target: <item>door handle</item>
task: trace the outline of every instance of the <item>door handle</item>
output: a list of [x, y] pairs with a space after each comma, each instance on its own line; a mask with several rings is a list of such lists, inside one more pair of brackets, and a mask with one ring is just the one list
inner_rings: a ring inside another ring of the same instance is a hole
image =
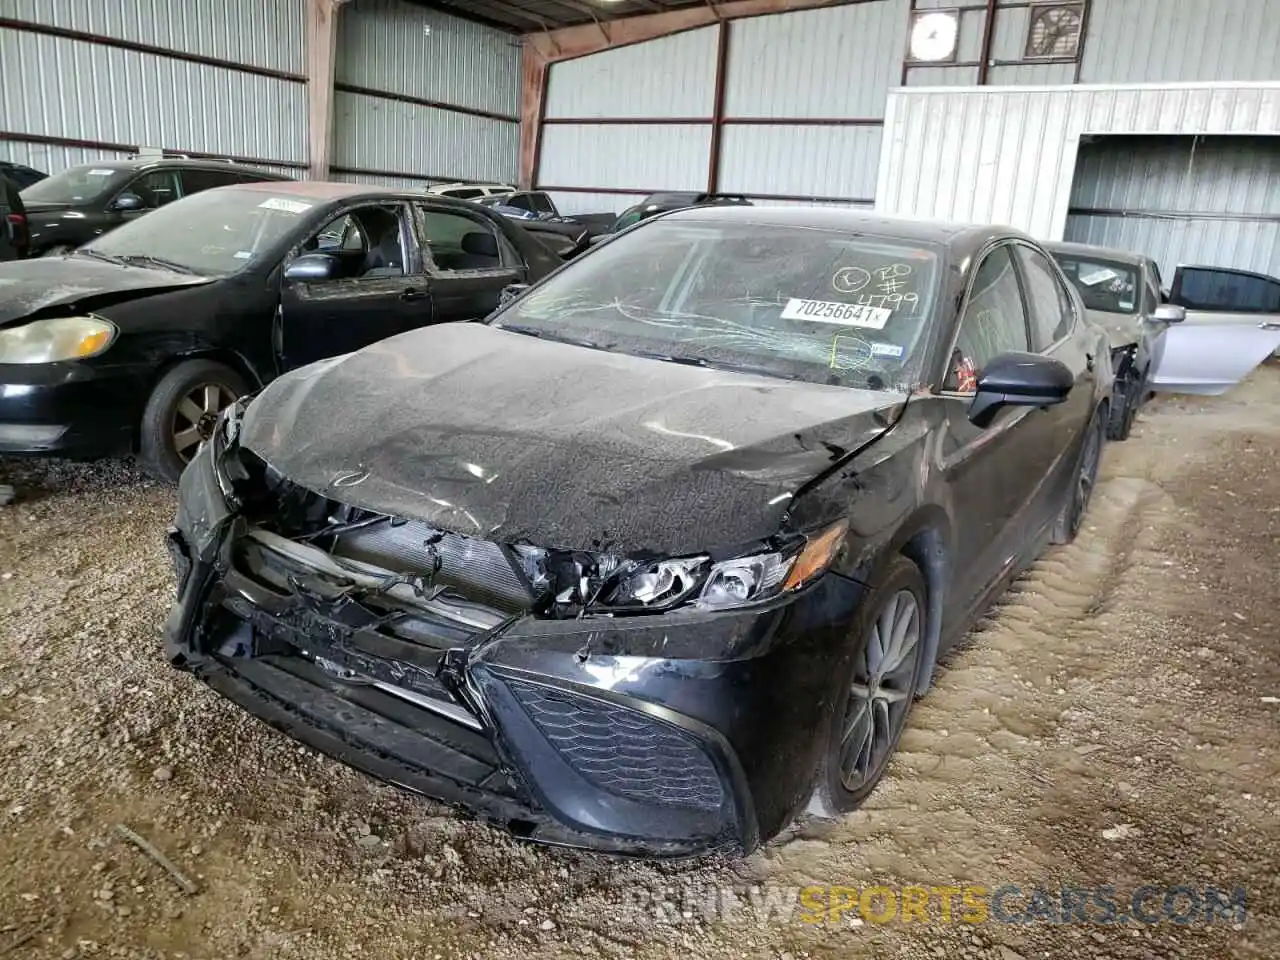
[[400, 293], [400, 300], [408, 302], [426, 299], [429, 295], [428, 291], [424, 290], [420, 290], [413, 288], [409, 288]]
[[1280, 330], [1280, 322], [1274, 321], [1265, 321], [1258, 324], [1260, 329], [1271, 331]]

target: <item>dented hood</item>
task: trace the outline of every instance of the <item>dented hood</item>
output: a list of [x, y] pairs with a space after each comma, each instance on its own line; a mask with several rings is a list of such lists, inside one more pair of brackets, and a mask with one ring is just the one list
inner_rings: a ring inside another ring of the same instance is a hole
[[209, 283], [211, 278], [109, 263], [82, 256], [38, 258], [0, 264], [0, 326], [55, 308], [60, 315], [74, 310], [91, 310], [98, 306], [172, 289]]
[[664, 362], [542, 340], [478, 324], [449, 324], [412, 332], [278, 378], [248, 407], [240, 442], [293, 482], [345, 503], [503, 542], [527, 541], [548, 548], [686, 553], [742, 544], [777, 533], [795, 490], [890, 428], [906, 399], [903, 395], [793, 382]]

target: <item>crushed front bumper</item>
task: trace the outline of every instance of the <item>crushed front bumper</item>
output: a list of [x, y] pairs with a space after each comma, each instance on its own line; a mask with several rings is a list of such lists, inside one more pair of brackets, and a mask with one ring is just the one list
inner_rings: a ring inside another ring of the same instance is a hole
[[[165, 628], [169, 660], [284, 733], [373, 776], [463, 808], [530, 841], [649, 856], [683, 856], [719, 850], [748, 851], [780, 829], [809, 794], [846, 630], [862, 587], [834, 574], [786, 603], [727, 613], [679, 612], [652, 617], [545, 620], [528, 616], [480, 632], [426, 616], [411, 643], [384, 630], [356, 605], [268, 586], [243, 558], [246, 524], [215, 502], [197, 516], [183, 508], [168, 540], [178, 579], [178, 598]], [[183, 504], [217, 501], [200, 460], [183, 476]]]

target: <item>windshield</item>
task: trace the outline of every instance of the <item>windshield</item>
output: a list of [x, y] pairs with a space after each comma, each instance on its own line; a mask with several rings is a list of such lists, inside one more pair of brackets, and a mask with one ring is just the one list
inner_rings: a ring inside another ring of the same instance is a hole
[[1079, 291], [1086, 309], [1119, 314], [1136, 314], [1138, 310], [1138, 268], [1133, 265], [1104, 259], [1084, 258], [1066, 254], [1054, 254], [1056, 258], [1071, 281]]
[[614, 351], [824, 383], [877, 389], [906, 387], [918, 381], [939, 280], [939, 258], [932, 249], [893, 240], [834, 231], [753, 223], [662, 219], [653, 221], [609, 242], [516, 301], [493, 318], [495, 326]]
[[243, 270], [272, 252], [283, 237], [292, 232], [315, 203], [310, 199], [290, 196], [285, 190], [279, 193], [229, 187], [203, 191], [166, 205], [113, 230], [80, 249], [79, 253], [121, 259], [153, 260], [172, 267], [206, 275], [229, 275]]
[[124, 184], [132, 174], [131, 170], [105, 166], [97, 167], [89, 165], [70, 168], [41, 180], [22, 191], [23, 200], [28, 203], [81, 204], [103, 198]]

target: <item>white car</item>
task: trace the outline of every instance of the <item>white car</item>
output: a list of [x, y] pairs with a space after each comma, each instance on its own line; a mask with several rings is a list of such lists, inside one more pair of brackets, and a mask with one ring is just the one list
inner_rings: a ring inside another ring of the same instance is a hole
[[476, 200], [484, 197], [511, 193], [515, 192], [515, 187], [511, 185], [457, 182], [448, 184], [443, 184], [430, 187], [427, 192], [432, 194], [466, 200]]

